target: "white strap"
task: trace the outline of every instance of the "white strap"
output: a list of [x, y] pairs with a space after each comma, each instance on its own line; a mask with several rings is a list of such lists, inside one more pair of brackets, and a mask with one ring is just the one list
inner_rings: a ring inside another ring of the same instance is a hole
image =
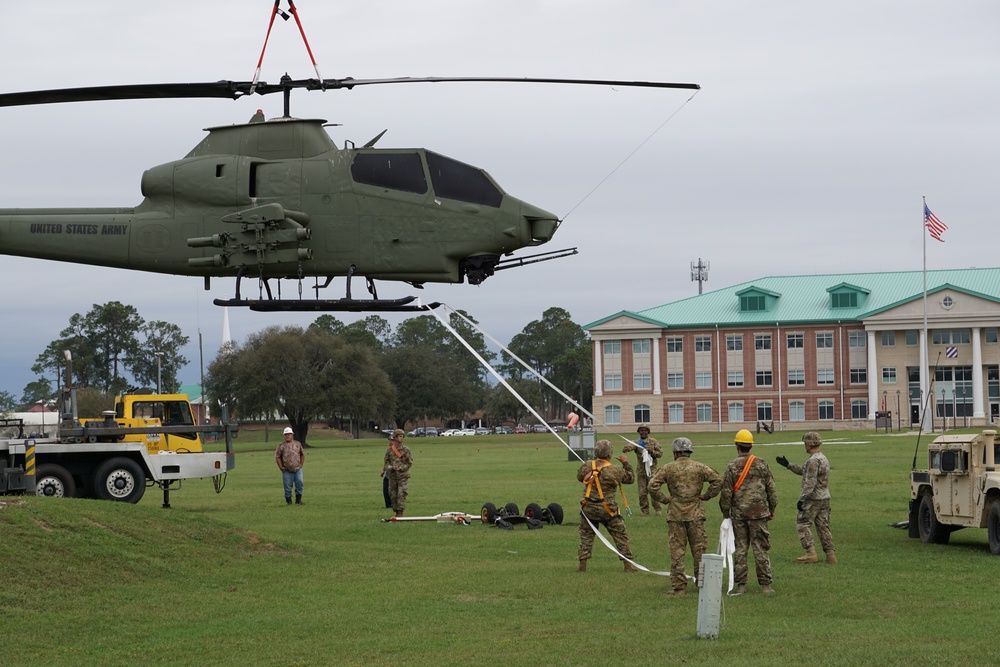
[[725, 558], [724, 566], [729, 572], [729, 586], [726, 594], [731, 593], [734, 587], [733, 556], [735, 552], [735, 544], [733, 527], [731, 518], [725, 518], [722, 522], [720, 527], [719, 548], [719, 554]]

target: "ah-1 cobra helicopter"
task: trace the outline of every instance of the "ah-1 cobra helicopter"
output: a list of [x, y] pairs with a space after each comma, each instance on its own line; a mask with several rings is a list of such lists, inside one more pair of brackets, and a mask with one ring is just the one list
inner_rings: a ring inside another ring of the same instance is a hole
[[[4, 254], [161, 273], [204, 277], [207, 290], [211, 277], [236, 277], [235, 297], [214, 303], [266, 311], [408, 311], [416, 297], [378, 299], [374, 280], [401, 281], [419, 288], [426, 282], [478, 284], [499, 270], [574, 254], [575, 248], [512, 258], [513, 251], [548, 243], [561, 223], [556, 215], [509, 195], [483, 170], [426, 149], [376, 149], [379, 135], [359, 148], [349, 142], [339, 149], [325, 131], [323, 120], [292, 118], [290, 111], [291, 90], [343, 90], [365, 85], [423, 82], [492, 82], [551, 83], [698, 89], [698, 84], [595, 80], [486, 77], [292, 80], [286, 74], [277, 85], [258, 81], [107, 86], [0, 94], [0, 107], [100, 100], [215, 97], [237, 99], [254, 94], [284, 93], [284, 116], [266, 121], [260, 110], [248, 123], [208, 128], [208, 135], [183, 158], [146, 170], [141, 181], [142, 202], [134, 208], [0, 209], [0, 253]], [[273, 295], [269, 280], [315, 278], [316, 299], [288, 299]], [[319, 300], [319, 291], [341, 275], [348, 279], [345, 299]], [[241, 296], [241, 279], [257, 278], [262, 286], [260, 298], [248, 299]], [[372, 299], [351, 298], [351, 276], [365, 277]]]

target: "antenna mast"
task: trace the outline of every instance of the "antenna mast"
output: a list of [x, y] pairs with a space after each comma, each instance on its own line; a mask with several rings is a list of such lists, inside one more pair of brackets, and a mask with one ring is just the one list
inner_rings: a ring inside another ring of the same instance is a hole
[[703, 262], [700, 257], [696, 262], [692, 261], [690, 264], [691, 272], [691, 281], [698, 281], [698, 294], [701, 295], [703, 291], [703, 283], [708, 281], [708, 272], [710, 268], [710, 262]]

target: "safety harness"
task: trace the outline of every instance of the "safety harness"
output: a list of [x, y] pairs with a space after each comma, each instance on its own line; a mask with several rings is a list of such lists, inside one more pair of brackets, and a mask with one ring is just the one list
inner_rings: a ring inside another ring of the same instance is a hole
[[594, 484], [596, 483], [598, 495], [604, 508], [612, 518], [617, 514], [612, 511], [607, 502], [599, 479], [599, 472], [610, 465], [610, 461], [601, 459], [600, 462], [591, 460], [591, 471], [585, 476], [584, 480], [586, 485], [584, 497], [581, 501], [581, 507], [585, 507], [588, 503], [591, 490]]

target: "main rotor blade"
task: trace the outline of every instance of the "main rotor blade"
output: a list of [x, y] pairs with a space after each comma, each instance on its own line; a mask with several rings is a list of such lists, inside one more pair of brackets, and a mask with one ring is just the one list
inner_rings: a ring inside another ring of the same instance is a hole
[[175, 83], [120, 85], [44, 90], [0, 94], [0, 107], [91, 101], [170, 98], [223, 98], [236, 99], [253, 93], [263, 95], [299, 88], [310, 90], [351, 89], [356, 86], [407, 83], [497, 82], [502, 83], [538, 83], [658, 88], [701, 89], [699, 84], [639, 81], [544, 78], [484, 77], [405, 77], [381, 79], [355, 79], [350, 77], [339, 79], [306, 79], [294, 80], [284, 77], [279, 83], [222, 81], [202, 83]]

